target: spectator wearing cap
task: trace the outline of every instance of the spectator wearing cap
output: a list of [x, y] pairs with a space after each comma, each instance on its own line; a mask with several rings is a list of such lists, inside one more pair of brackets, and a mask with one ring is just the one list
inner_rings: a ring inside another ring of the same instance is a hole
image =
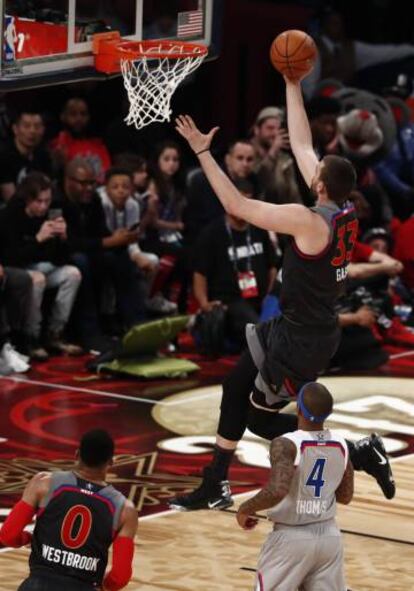
[[[268, 236], [267, 232], [250, 225], [243, 220], [225, 213], [224, 215], [210, 223], [202, 232], [197, 242], [194, 262], [193, 291], [202, 311], [207, 312], [218, 306], [225, 307], [226, 313], [225, 335], [240, 347], [245, 344], [245, 324], [258, 322], [263, 299], [272, 289], [276, 276], [275, 254]], [[235, 183], [240, 192], [248, 198], [253, 198], [253, 186], [247, 181], [238, 179]]]
[[391, 234], [385, 228], [379, 227], [375, 227], [368, 230], [362, 237], [362, 242], [373, 249], [375, 251], [380, 253], [389, 255], [392, 251], [393, 244], [393, 240]]
[[283, 110], [275, 106], [269, 106], [262, 109], [257, 115], [253, 129], [252, 143], [255, 155], [255, 171], [258, 176], [262, 193], [266, 201], [274, 203], [297, 203], [302, 202], [297, 182], [294, 160], [287, 151], [290, 147], [288, 133], [282, 126], [284, 115]]

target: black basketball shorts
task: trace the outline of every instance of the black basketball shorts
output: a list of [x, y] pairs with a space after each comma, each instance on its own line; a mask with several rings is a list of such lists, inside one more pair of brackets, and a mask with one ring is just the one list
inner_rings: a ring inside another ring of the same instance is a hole
[[260, 325], [248, 325], [246, 330], [247, 342], [258, 372], [251, 400], [253, 404], [275, 410], [283, 408], [287, 402], [294, 400], [301, 387], [308, 382], [315, 381], [318, 377], [328, 366], [339, 345], [341, 332], [339, 326], [306, 327], [295, 325], [282, 316]]

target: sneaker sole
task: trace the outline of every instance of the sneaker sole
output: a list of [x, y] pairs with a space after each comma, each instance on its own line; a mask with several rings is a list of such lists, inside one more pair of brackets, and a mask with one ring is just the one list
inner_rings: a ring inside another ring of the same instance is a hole
[[212, 510], [214, 511], [223, 510], [233, 506], [234, 504], [233, 498], [232, 500], [226, 501], [221, 501], [215, 505], [210, 507], [205, 505], [201, 506], [191, 507], [185, 507], [181, 505], [172, 503], [168, 503], [169, 508], [175, 510], [183, 512], [188, 512], [202, 510]]

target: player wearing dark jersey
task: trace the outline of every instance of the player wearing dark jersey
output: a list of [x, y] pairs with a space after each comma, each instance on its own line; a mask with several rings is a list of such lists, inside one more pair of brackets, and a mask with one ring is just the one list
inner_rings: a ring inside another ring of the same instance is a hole
[[[137, 527], [137, 514], [133, 505], [119, 492], [105, 482], [108, 468], [112, 465], [114, 443], [110, 436], [103, 430], [93, 430], [83, 435], [77, 455], [78, 462], [74, 470], [49, 473], [37, 473], [28, 484], [21, 499], [13, 509], [0, 531], [0, 542], [5, 546], [18, 547], [31, 543], [30, 576], [19, 586], [19, 591], [78, 591], [117, 591], [125, 586], [131, 578], [135, 535]], [[113, 545], [112, 569], [105, 575], [108, 559], [108, 550]], [[24, 529], [32, 520], [36, 514], [36, 523], [32, 535]]]
[[[232, 504], [227, 475], [232, 456], [247, 426], [254, 434], [271, 439], [297, 429], [297, 415], [279, 414], [279, 410], [292, 401], [305, 383], [316, 380], [319, 374], [325, 370], [339, 343], [340, 333], [334, 308], [336, 300], [342, 292], [357, 231], [357, 223], [354, 210], [347, 205], [347, 199], [354, 186], [356, 177], [354, 169], [348, 160], [335, 156], [326, 156], [319, 162], [313, 148], [311, 132], [304, 108], [300, 83], [286, 81], [290, 143], [300, 171], [316, 198], [315, 208], [308, 208], [299, 204], [276, 205], [246, 198], [240, 194], [210, 153], [210, 146], [218, 127], [203, 135], [188, 115], [176, 119], [176, 129], [187, 141], [199, 159], [201, 166], [217, 196], [228, 213], [266, 230], [289, 235], [288, 244], [284, 257], [281, 300], [282, 316], [259, 326], [248, 325], [246, 331], [248, 349], [241, 356], [235, 368], [224, 381], [220, 417], [213, 460], [205, 469], [201, 486], [192, 493], [174, 498], [169, 505], [178, 509], [224, 508]], [[351, 459], [355, 469], [363, 469], [375, 477], [387, 499], [395, 495], [395, 484], [381, 439], [373, 435], [355, 444], [349, 443]]]

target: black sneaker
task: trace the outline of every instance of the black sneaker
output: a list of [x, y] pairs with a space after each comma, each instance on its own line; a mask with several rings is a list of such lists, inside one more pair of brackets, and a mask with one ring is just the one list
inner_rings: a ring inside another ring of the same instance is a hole
[[373, 433], [370, 437], [366, 437], [355, 444], [361, 464], [361, 468], [375, 478], [383, 493], [387, 499], [392, 499], [395, 495], [396, 489], [392, 471], [382, 439], [377, 434]]
[[185, 511], [199, 510], [203, 509], [220, 510], [230, 507], [234, 504], [231, 494], [230, 486], [228, 480], [219, 481], [212, 475], [210, 466], [203, 469], [203, 479], [200, 486], [192, 492], [186, 495], [179, 496], [172, 499], [168, 502], [170, 508]]

